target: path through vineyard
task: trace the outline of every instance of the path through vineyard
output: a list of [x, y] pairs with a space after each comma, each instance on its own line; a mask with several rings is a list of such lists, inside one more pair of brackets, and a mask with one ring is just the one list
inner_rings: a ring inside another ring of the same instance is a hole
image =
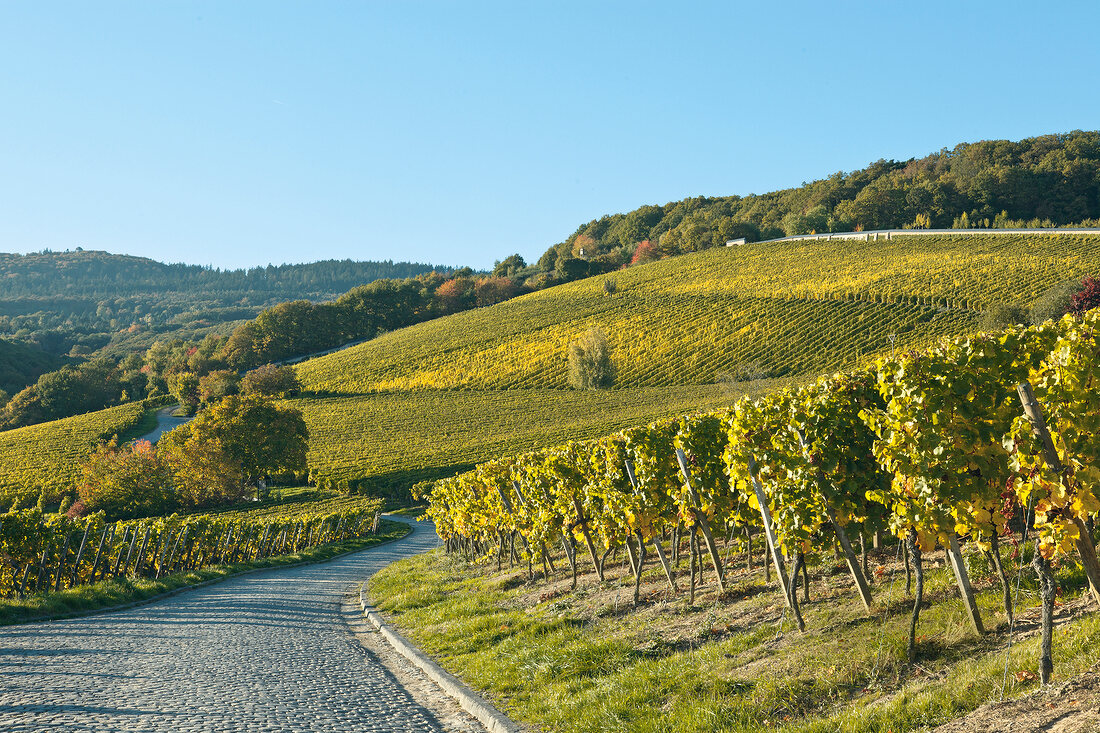
[[139, 438], [141, 440], [147, 440], [155, 444], [163, 434], [173, 429], [190, 421], [192, 417], [180, 417], [175, 415], [174, 411], [180, 407], [177, 403], [160, 409], [156, 413], [157, 424], [155, 429]]
[[345, 592], [389, 563], [434, 547], [439, 541], [431, 527], [420, 522], [406, 539], [316, 565], [265, 572], [233, 579], [130, 610], [87, 618], [0, 628], [0, 731], [226, 731], [251, 730], [344, 731], [438, 731], [448, 727], [415, 700], [377, 659], [357, 643], [340, 611]]

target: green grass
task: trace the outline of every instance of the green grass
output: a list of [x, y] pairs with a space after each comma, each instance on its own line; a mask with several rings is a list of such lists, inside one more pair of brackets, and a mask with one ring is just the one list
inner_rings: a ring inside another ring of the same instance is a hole
[[[800, 635], [783, 613], [777, 590], [758, 573], [731, 572], [731, 590], [719, 601], [711, 590], [701, 594], [694, 608], [667, 590], [658, 568], [648, 569], [643, 608], [631, 611], [629, 573], [619, 573], [600, 586], [589, 573], [573, 594], [560, 573], [555, 584], [527, 583], [520, 573], [496, 573], [435, 551], [389, 566], [370, 580], [371, 599], [398, 628], [451, 671], [498, 702], [516, 720], [546, 731], [815, 731], [916, 731], [950, 720], [998, 697], [1034, 689], [1034, 683], [1017, 683], [1015, 671], [1037, 669], [1037, 635], [1020, 636], [1010, 647], [997, 586], [974, 564], [980, 606], [991, 633], [979, 640], [969, 629], [949, 569], [926, 568], [926, 607], [918, 629], [918, 660], [911, 666], [904, 658], [910, 598], [905, 597], [900, 571], [874, 587], [877, 611], [865, 617], [844, 574], [818, 567], [812, 586], [812, 600], [804, 609], [808, 631]], [[1057, 628], [1054, 647], [1057, 680], [1062, 680], [1095, 664], [1095, 649], [1100, 640], [1100, 617], [1090, 613]], [[1076, 600], [1082, 583], [1079, 571], [1063, 569], [1059, 582], [1068, 589], [1066, 603]], [[1025, 580], [1020, 612], [1037, 603], [1032, 581]]]
[[33, 622], [79, 614], [113, 606], [148, 599], [166, 592], [209, 581], [227, 578], [254, 569], [279, 567], [306, 562], [320, 562], [351, 552], [403, 537], [410, 531], [408, 524], [383, 519], [377, 535], [340, 541], [293, 553], [250, 562], [213, 566], [166, 575], [157, 580], [141, 578], [115, 578], [90, 585], [79, 586], [54, 593], [35, 594], [24, 598], [0, 598], [0, 625]]

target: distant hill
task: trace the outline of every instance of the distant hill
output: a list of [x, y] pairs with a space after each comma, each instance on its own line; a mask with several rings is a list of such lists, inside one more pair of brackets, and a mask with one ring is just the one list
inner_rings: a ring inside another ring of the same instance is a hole
[[196, 339], [212, 331], [227, 332], [241, 321], [255, 316], [265, 307], [294, 299], [328, 300], [354, 287], [385, 278], [404, 278], [438, 269], [426, 264], [385, 261], [381, 262], [325, 261], [307, 264], [258, 267], [245, 270], [223, 270], [184, 264], [166, 264], [145, 258], [94, 251], [71, 251], [24, 254], [0, 253], [0, 336], [16, 337], [54, 354], [90, 353], [106, 347], [118, 354], [147, 347], [155, 338], [167, 336]]
[[306, 264], [272, 265], [236, 270], [224, 270], [195, 265], [162, 263], [147, 258], [96, 251], [75, 251], [20, 254], [0, 253], [0, 281], [4, 282], [3, 299], [24, 298], [82, 297], [94, 299], [128, 297], [141, 293], [162, 293], [166, 291], [223, 294], [227, 297], [246, 296], [253, 305], [273, 298], [287, 300], [302, 294], [333, 295], [376, 279], [409, 277], [438, 268], [427, 264], [385, 261], [326, 260]]
[[28, 385], [34, 383], [41, 374], [58, 369], [69, 361], [62, 359], [21, 343], [0, 339], [0, 390], [11, 396]]

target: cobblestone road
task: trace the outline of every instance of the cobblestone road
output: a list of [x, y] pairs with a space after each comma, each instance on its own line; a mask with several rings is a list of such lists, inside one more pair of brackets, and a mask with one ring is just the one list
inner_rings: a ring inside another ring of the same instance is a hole
[[439, 721], [412, 699], [387, 670], [353, 638], [339, 612], [344, 592], [387, 564], [437, 545], [435, 533], [421, 522], [406, 539], [318, 565], [265, 572], [222, 582], [123, 612], [64, 621], [0, 628], [0, 731], [439, 731]]

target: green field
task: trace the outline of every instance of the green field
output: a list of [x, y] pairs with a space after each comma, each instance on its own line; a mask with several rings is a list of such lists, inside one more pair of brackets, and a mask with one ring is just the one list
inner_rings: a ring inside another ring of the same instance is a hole
[[[502, 303], [401, 329], [342, 352], [302, 363], [297, 370], [310, 396], [294, 401], [306, 414], [312, 433], [310, 463], [315, 476], [390, 487], [453, 472], [479, 461], [573, 438], [591, 437], [654, 418], [732, 403], [741, 394], [775, 387], [776, 381], [738, 381], [750, 377], [796, 382], [857, 365], [888, 350], [922, 347], [942, 337], [977, 330], [983, 307], [1000, 302], [1029, 305], [1053, 285], [1100, 271], [1100, 237], [1081, 235], [966, 235], [900, 237], [887, 241], [825, 240], [765, 243], [703, 251], [551, 288]], [[566, 345], [594, 325], [606, 333], [617, 374], [615, 389], [583, 394], [567, 387]], [[608, 279], [615, 281], [615, 293], [604, 292]]]

